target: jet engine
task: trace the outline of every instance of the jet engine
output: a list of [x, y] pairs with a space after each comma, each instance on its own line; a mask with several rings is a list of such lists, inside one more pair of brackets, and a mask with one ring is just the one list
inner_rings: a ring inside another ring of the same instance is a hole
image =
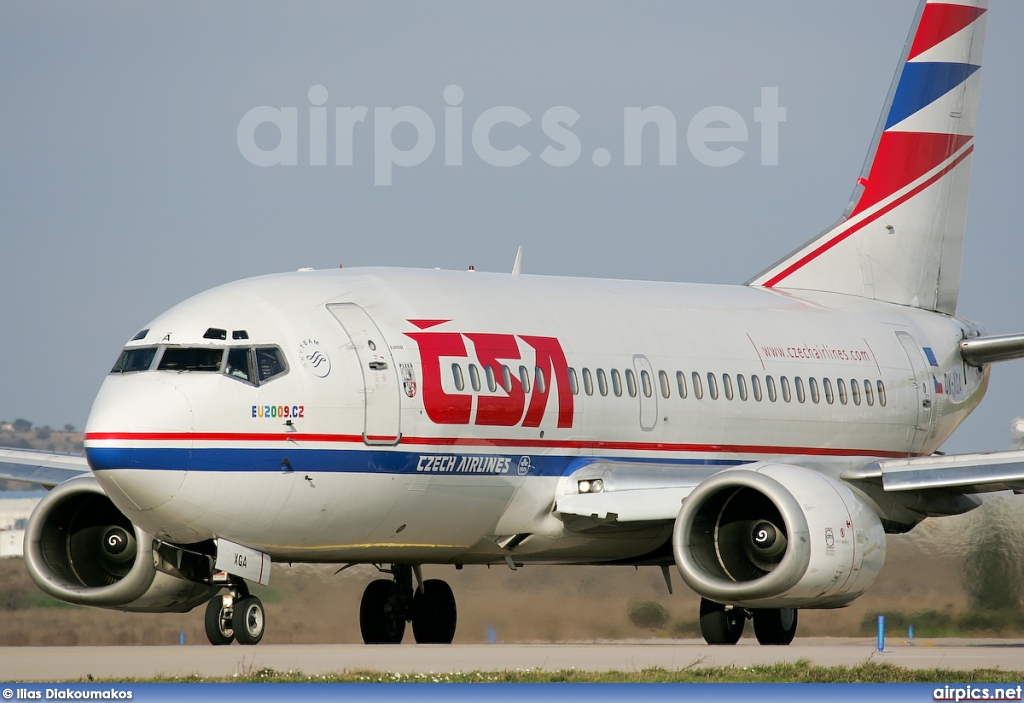
[[25, 537], [25, 562], [31, 577], [40, 589], [59, 600], [76, 604], [139, 612], [186, 612], [207, 601], [218, 591], [219, 587], [188, 580], [157, 569], [161, 567], [173, 570], [154, 549], [154, 538], [131, 523], [113, 504], [93, 476], [72, 479], [59, 485], [40, 501], [29, 521]]
[[689, 587], [703, 597], [716, 602], [750, 608], [829, 608], [847, 605], [873, 584], [884, 563], [885, 533], [876, 513], [845, 485], [818, 472], [801, 467], [778, 464], [759, 464], [720, 472], [699, 484], [683, 503], [673, 531], [673, 550], [678, 570]]

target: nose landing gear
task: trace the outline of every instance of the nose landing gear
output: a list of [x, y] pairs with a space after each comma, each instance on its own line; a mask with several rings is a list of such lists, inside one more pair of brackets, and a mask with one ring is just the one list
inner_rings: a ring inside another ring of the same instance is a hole
[[[360, 629], [365, 644], [399, 644], [404, 636], [407, 621], [411, 621], [416, 643], [450, 644], [454, 637], [457, 620], [456, 603], [450, 587], [446, 582], [437, 579], [423, 580], [417, 566], [395, 564], [389, 570], [379, 569], [393, 576], [393, 580], [379, 579], [372, 582], [365, 589], [360, 606]], [[415, 572], [418, 587], [414, 588], [413, 577]]]
[[216, 596], [209, 601], [206, 609], [204, 622], [206, 635], [212, 645], [228, 645], [237, 640], [242, 645], [254, 645], [260, 643], [265, 630], [266, 618], [263, 605], [259, 598], [250, 595], [244, 582], [230, 585], [228, 593]]

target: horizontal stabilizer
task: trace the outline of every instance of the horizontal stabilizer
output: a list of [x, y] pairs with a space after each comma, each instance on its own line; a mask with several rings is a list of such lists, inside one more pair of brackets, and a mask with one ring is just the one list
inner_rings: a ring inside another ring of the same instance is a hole
[[841, 477], [845, 480], [881, 480], [885, 491], [913, 491], [917, 490], [954, 489], [960, 493], [983, 493], [1007, 490], [1024, 493], [1024, 450], [1002, 452], [923, 457], [880, 461], [861, 468], [844, 472]]
[[14, 480], [51, 488], [67, 480], [90, 472], [85, 455], [65, 454], [33, 450], [0, 448], [0, 479]]
[[965, 362], [972, 366], [978, 367], [991, 363], [1016, 359], [1024, 357], [1024, 334], [977, 337], [964, 340], [960, 343], [960, 353]]

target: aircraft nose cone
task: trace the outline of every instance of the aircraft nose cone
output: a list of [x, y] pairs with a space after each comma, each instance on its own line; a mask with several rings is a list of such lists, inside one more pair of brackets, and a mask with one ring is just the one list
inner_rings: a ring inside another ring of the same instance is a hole
[[167, 503], [175, 494], [184, 480], [192, 444], [193, 414], [189, 400], [173, 382], [147, 374], [108, 375], [95, 401], [86, 426], [86, 456], [97, 478], [113, 502], [131, 519], [131, 513], [151, 510]]

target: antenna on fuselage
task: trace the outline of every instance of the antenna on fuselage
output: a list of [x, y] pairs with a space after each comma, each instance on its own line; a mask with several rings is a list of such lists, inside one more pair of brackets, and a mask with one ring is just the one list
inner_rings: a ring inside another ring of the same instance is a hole
[[511, 274], [513, 277], [518, 276], [521, 272], [522, 257], [523, 251], [523, 247], [521, 244], [518, 248], [514, 263]]

